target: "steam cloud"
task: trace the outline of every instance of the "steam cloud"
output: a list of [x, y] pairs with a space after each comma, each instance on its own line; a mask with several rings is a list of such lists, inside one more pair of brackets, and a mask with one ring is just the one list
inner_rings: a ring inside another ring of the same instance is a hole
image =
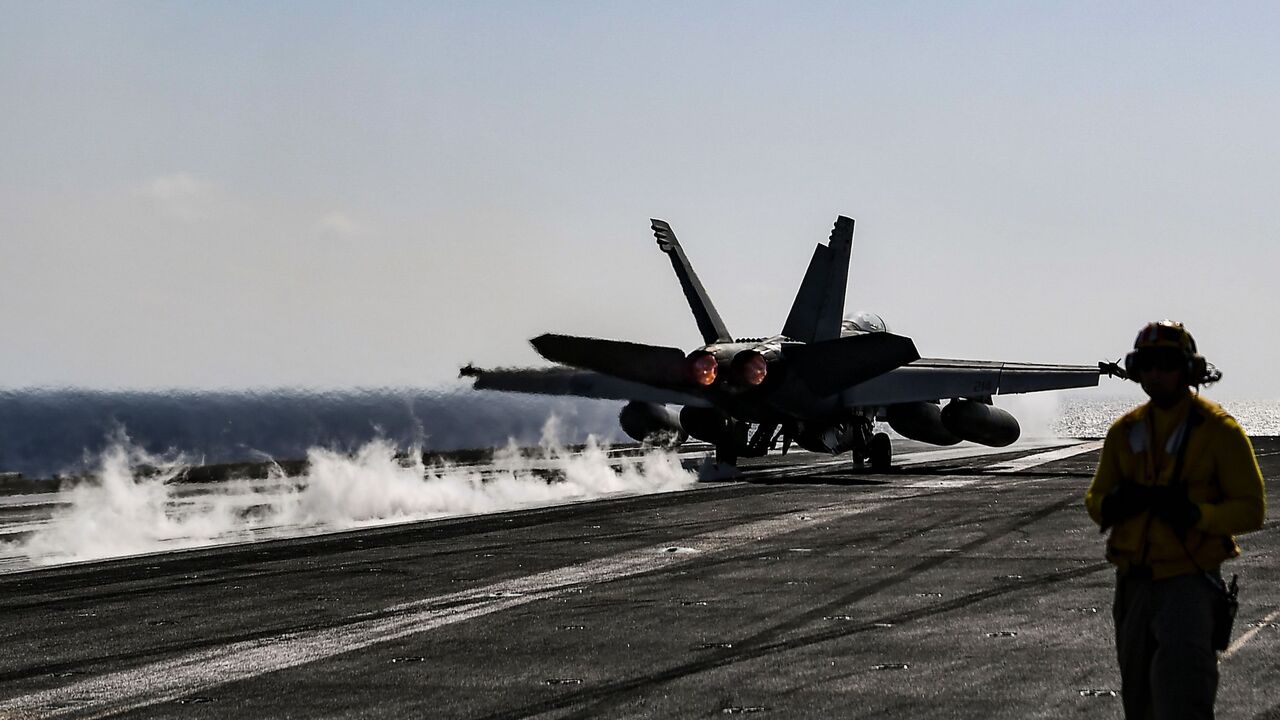
[[[569, 452], [558, 442], [555, 418], [547, 423], [539, 451], [532, 456], [521, 453], [513, 442], [497, 453], [493, 464], [484, 469], [423, 464], [419, 451], [397, 458], [397, 447], [385, 440], [373, 440], [351, 455], [320, 448], [309, 450], [306, 476], [290, 478], [276, 471], [265, 481], [241, 480], [202, 487], [171, 482], [185, 466], [182, 460], [153, 457], [121, 436], [102, 453], [96, 476], [61, 491], [63, 504], [46, 524], [13, 548], [37, 564], [53, 564], [272, 537], [292, 536], [373, 525], [545, 505], [612, 494], [640, 494], [678, 490], [694, 484], [697, 474], [682, 468], [676, 455], [656, 448], [636, 457], [611, 458], [593, 437], [581, 452]], [[142, 464], [156, 469], [155, 474], [138, 472]]]

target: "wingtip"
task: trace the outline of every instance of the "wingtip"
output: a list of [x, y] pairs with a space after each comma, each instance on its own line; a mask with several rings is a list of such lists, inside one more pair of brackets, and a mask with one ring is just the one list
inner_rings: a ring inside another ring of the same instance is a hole
[[1099, 375], [1104, 374], [1111, 377], [1116, 377], [1123, 380], [1130, 379], [1120, 361], [1113, 362], [1101, 361], [1098, 364]]

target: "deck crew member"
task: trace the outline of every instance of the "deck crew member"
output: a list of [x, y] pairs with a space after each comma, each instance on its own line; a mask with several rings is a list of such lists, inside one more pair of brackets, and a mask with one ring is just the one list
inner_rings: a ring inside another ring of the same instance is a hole
[[1250, 440], [1236, 421], [1218, 405], [1199, 396], [1198, 388], [1222, 377], [1197, 351], [1194, 339], [1180, 323], [1165, 320], [1144, 326], [1124, 362], [1129, 378], [1140, 383], [1151, 400], [1120, 418], [1108, 431], [1097, 470], [1084, 499], [1090, 516], [1108, 535], [1106, 554], [1118, 573], [1113, 611], [1125, 718], [1212, 718], [1218, 681], [1217, 650], [1225, 649], [1230, 626], [1227, 608], [1235, 602], [1222, 581], [1220, 564], [1241, 554], [1234, 535], [1261, 528], [1266, 513], [1263, 481]]

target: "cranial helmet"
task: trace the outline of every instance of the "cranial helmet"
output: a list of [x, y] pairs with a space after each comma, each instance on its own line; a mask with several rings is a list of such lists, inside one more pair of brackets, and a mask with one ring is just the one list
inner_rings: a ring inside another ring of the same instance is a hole
[[1182, 323], [1170, 320], [1163, 320], [1149, 323], [1142, 328], [1135, 340], [1133, 346], [1136, 351], [1145, 348], [1167, 347], [1177, 349], [1189, 355], [1194, 355], [1196, 351], [1196, 344], [1191, 334], [1187, 331]]
[[1148, 357], [1159, 354], [1167, 356], [1171, 351], [1181, 356], [1184, 362], [1188, 384], [1199, 385], [1215, 382], [1221, 378], [1221, 372], [1207, 362], [1205, 358], [1197, 352], [1195, 340], [1181, 323], [1170, 320], [1163, 320], [1146, 324], [1140, 331], [1134, 341], [1133, 350], [1125, 356], [1125, 368], [1129, 378], [1139, 382], [1139, 373]]

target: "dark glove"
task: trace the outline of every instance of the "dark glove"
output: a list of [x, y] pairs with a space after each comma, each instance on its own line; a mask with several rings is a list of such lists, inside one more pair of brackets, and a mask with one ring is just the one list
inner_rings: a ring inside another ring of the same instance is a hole
[[1151, 511], [1153, 515], [1167, 523], [1179, 538], [1184, 538], [1188, 531], [1199, 522], [1201, 515], [1199, 507], [1187, 497], [1185, 489], [1181, 488], [1161, 488], [1152, 496]]
[[1104, 497], [1101, 506], [1101, 531], [1104, 532], [1117, 523], [1127, 519], [1149, 509], [1152, 503], [1153, 488], [1130, 482], [1123, 482]]

